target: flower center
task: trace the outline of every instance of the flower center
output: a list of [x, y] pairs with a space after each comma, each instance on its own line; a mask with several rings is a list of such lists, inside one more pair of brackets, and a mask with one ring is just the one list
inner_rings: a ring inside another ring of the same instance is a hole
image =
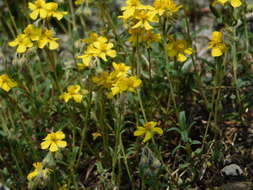
[[52, 140], [55, 144], [57, 142], [57, 138], [55, 134], [51, 134], [51, 142]]

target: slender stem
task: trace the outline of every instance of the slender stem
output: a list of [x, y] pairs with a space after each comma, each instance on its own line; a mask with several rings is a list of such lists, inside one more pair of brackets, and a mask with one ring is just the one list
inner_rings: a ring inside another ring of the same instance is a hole
[[232, 44], [232, 50], [231, 48], [232, 54], [232, 58], [233, 74], [233, 84], [236, 90], [236, 96], [237, 104], [239, 108], [239, 111], [240, 117], [242, 121], [244, 120], [243, 117], [243, 110], [241, 102], [240, 92], [238, 86], [237, 72], [238, 66], [237, 56], [236, 39], [236, 29], [234, 26], [233, 30], [233, 34], [234, 40]]
[[152, 66], [151, 59], [151, 55], [150, 48], [147, 48], [148, 57], [149, 69], [148, 68], [149, 72], [149, 77], [150, 81], [152, 77], [152, 72], [151, 74], [152, 70]]
[[247, 20], [246, 16], [247, 12], [246, 8], [247, 10], [246, 3], [244, 7], [243, 21], [244, 29], [245, 37], [245, 41], [246, 53], [249, 53], [249, 33]]
[[143, 117], [145, 121], [146, 123], [147, 121], [147, 119], [143, 105], [142, 98], [141, 97], [140, 92], [138, 89], [137, 91], [139, 102], [141, 109]]
[[75, 19], [75, 15], [74, 8], [72, 0], [68, 0], [69, 5], [72, 18], [71, 21], [72, 19], [72, 29], [74, 30], [78, 29], [76, 28]]
[[7, 0], [5, 0], [5, 4], [7, 5], [7, 9], [11, 19], [11, 21], [14, 27], [16, 33], [17, 35], [18, 31], [16, 23], [11, 12], [10, 7], [9, 9], [9, 5], [7, 1]]

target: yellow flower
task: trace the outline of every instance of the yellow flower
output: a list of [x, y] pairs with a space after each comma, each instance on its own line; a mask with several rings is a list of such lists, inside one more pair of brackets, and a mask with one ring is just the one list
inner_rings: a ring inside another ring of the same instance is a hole
[[143, 35], [143, 30], [139, 28], [134, 29], [130, 28], [129, 31], [128, 31], [131, 36], [128, 38], [128, 41], [134, 45], [135, 45], [144, 41], [143, 38], [144, 38]]
[[127, 91], [131, 92], [135, 92], [135, 89], [139, 87], [140, 86], [142, 81], [136, 77], [134, 76], [130, 76], [132, 77], [122, 77], [117, 80], [116, 83], [113, 84], [111, 90], [112, 95], [115, 96], [117, 94]]
[[26, 36], [28, 35], [23, 34], [19, 34], [16, 39], [8, 43], [9, 46], [13, 47], [18, 46], [16, 50], [17, 53], [22, 53], [26, 52], [27, 48], [29, 48], [33, 46], [33, 44], [29, 37]]
[[149, 47], [151, 43], [156, 42], [160, 42], [161, 38], [161, 35], [159, 34], [155, 34], [153, 31], [149, 30], [144, 30], [139, 28], [135, 29], [131, 29], [133, 28], [129, 29], [129, 34], [131, 34], [131, 35], [128, 40], [131, 44], [135, 46], [138, 43], [143, 43], [143, 42], [147, 44]]
[[86, 1], [88, 0], [75, 0], [75, 5], [81, 5], [82, 4]]
[[209, 47], [207, 48], [212, 48], [212, 50], [211, 54], [213, 57], [217, 57], [222, 55], [226, 52], [227, 48], [226, 44], [223, 43], [223, 36], [222, 32], [216, 31], [215, 30], [212, 34], [212, 38], [210, 42], [209, 43]]
[[186, 55], [191, 55], [192, 53], [192, 48], [189, 48], [186, 41], [184, 40], [177, 40], [171, 39], [171, 41], [167, 44], [167, 48], [168, 56], [172, 57], [176, 57], [177, 59], [177, 61], [182, 62], [186, 61], [187, 58]]
[[46, 18], [48, 13], [46, 7], [46, 2], [43, 0], [37, 0], [33, 3], [29, 2], [29, 5], [28, 3], [29, 8], [32, 12], [31, 14], [30, 12], [30, 17], [34, 20], [35, 20], [39, 17], [38, 16], [43, 19], [45, 19]]
[[129, 66], [127, 66], [123, 63], [118, 63], [118, 64], [114, 62], [112, 63], [113, 65], [114, 70], [111, 74], [112, 76], [120, 78], [118, 77], [126, 77], [131, 67]]
[[108, 40], [104, 37], [99, 37], [98, 40], [91, 44], [93, 45], [87, 51], [88, 53], [93, 54], [93, 55], [102, 59], [106, 62], [107, 60], [106, 56], [112, 57], [112, 58], [116, 57], [116, 51], [111, 49], [113, 48], [113, 44], [109, 42], [107, 42]]
[[27, 179], [30, 181], [34, 178], [38, 176], [40, 177], [47, 178], [49, 174], [52, 170], [47, 168], [43, 169], [43, 166], [41, 162], [35, 162], [37, 163], [33, 163], [33, 165], [35, 169], [27, 175]]
[[24, 34], [28, 37], [29, 37], [31, 41], [38, 41], [40, 39], [42, 30], [39, 28], [35, 28], [33, 24], [29, 24], [24, 30]]
[[49, 2], [51, 3], [47, 3], [45, 6], [45, 7], [47, 11], [47, 18], [53, 17], [57, 19], [57, 20], [61, 20], [62, 19], [64, 15], [68, 14], [68, 12], [57, 11], [58, 7], [58, 4], [53, 2]]
[[9, 77], [7, 74], [4, 74], [0, 75], [0, 88], [1, 88], [5, 91], [7, 92], [12, 88], [17, 86], [17, 83], [11, 79]]
[[145, 28], [143, 29], [148, 30], [153, 29], [153, 28], [150, 24], [150, 22], [158, 22], [158, 18], [156, 17], [156, 13], [155, 11], [145, 10], [140, 10], [135, 14], [134, 19], [136, 20], [136, 24], [130, 28], [136, 29], [134, 28]]
[[81, 56], [77, 56], [78, 59], [82, 59], [82, 63], [77, 63], [77, 66], [79, 70], [82, 70], [86, 68], [91, 66], [92, 60], [92, 56], [87, 54], [85, 54]]
[[119, 18], [123, 18], [121, 19], [126, 20], [128, 19], [134, 15], [136, 10], [144, 7], [139, 0], [127, 0], [126, 2], [126, 6], [122, 7], [123, 12], [124, 11], [122, 16], [119, 16]]
[[90, 33], [88, 38], [82, 39], [82, 42], [89, 44], [90, 44], [98, 40], [99, 36], [97, 33], [93, 32], [91, 33]]
[[69, 87], [68, 85], [67, 92], [64, 92], [62, 95], [61, 94], [59, 98], [64, 100], [66, 103], [71, 99], [73, 98], [75, 102], [80, 103], [82, 100], [83, 96], [79, 93], [80, 89], [81, 89], [79, 85], [70, 85]]
[[49, 149], [51, 153], [52, 152], [55, 152], [59, 150], [59, 148], [63, 148], [67, 146], [67, 142], [63, 140], [65, 138], [65, 134], [61, 131], [56, 131], [58, 132], [52, 132], [46, 136], [46, 138], [42, 139], [45, 141], [41, 143], [41, 149]]
[[106, 72], [103, 72], [99, 75], [101, 76], [96, 77], [98, 76], [92, 77], [92, 81], [97, 84], [97, 85], [102, 86], [106, 88], [111, 88], [113, 83], [110, 73]]
[[98, 132], [94, 132], [93, 134], [92, 132], [93, 140], [96, 140], [98, 138], [96, 137], [101, 137], [102, 135], [102, 134]]
[[40, 38], [38, 42], [38, 47], [42, 49], [43, 48], [48, 44], [49, 44], [49, 48], [50, 50], [54, 50], [58, 48], [59, 46], [59, 44], [55, 41], [59, 39], [58, 38], [54, 38], [54, 32], [53, 30], [45, 29], [42, 33]]
[[148, 122], [143, 125], [145, 126], [137, 126], [137, 130], [134, 132], [134, 136], [140, 136], [145, 135], [144, 140], [143, 138], [143, 142], [146, 142], [152, 138], [153, 138], [154, 133], [156, 133], [160, 135], [163, 135], [163, 130], [161, 128], [157, 127], [155, 127], [157, 124], [157, 122], [151, 121], [152, 122]]
[[152, 31], [148, 30], [150, 31], [146, 31], [146, 33], [144, 33], [143, 40], [145, 42], [148, 44], [148, 47], [151, 43], [156, 42], [160, 42], [161, 40], [161, 36], [160, 34], [156, 34]]
[[165, 14], [165, 15], [169, 15], [169, 16], [179, 11], [179, 10], [182, 6], [183, 5], [178, 5], [172, 0], [155, 0], [153, 5], [154, 7], [156, 12], [161, 16]]
[[232, 7], [236, 8], [241, 6], [242, 4], [241, 0], [216, 0], [211, 4], [214, 6], [218, 3], [222, 4], [224, 6], [225, 3], [229, 2], [232, 6]]

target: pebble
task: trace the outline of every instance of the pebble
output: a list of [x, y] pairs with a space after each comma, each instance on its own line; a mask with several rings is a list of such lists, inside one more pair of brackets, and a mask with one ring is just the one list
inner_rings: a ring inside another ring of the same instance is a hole
[[227, 176], [241, 176], [243, 173], [242, 169], [236, 164], [231, 164], [226, 166], [221, 170], [221, 174]]

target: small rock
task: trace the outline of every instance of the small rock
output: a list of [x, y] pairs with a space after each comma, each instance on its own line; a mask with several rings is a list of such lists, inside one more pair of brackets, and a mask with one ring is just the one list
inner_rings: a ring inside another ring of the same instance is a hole
[[242, 169], [236, 164], [231, 164], [227, 166], [226, 166], [221, 170], [221, 174], [225, 176], [241, 176], [243, 173]]

